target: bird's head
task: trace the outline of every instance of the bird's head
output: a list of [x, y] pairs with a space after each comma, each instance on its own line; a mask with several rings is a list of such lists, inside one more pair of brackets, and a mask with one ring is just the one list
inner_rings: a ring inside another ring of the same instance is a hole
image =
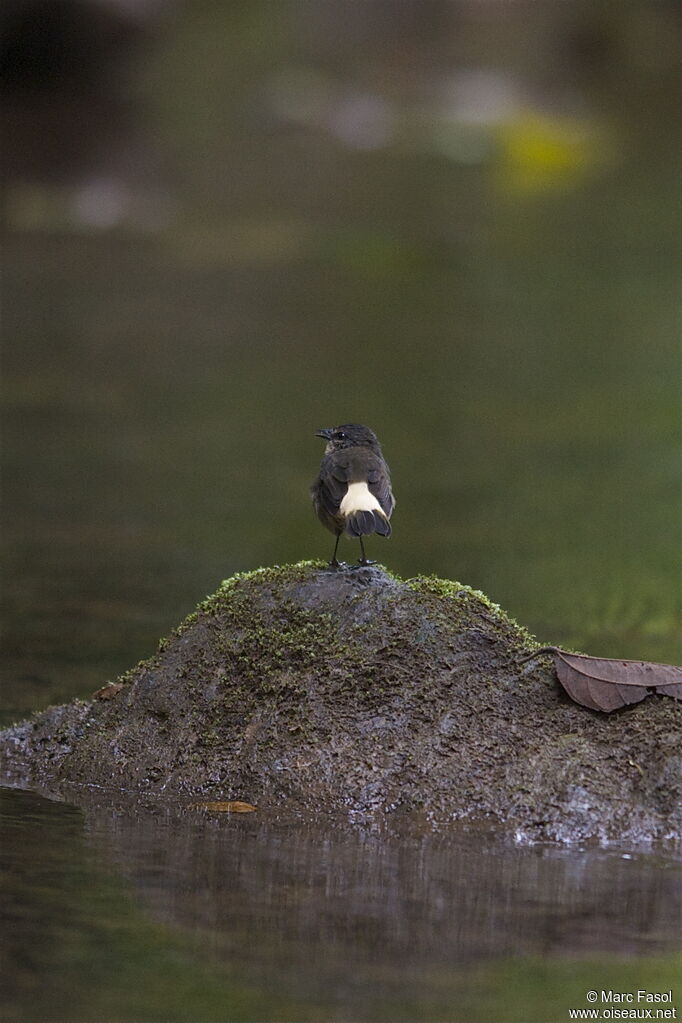
[[316, 435], [328, 441], [325, 451], [327, 453], [351, 447], [364, 446], [380, 452], [379, 442], [373, 431], [365, 426], [357, 424], [346, 424], [331, 428], [318, 430]]

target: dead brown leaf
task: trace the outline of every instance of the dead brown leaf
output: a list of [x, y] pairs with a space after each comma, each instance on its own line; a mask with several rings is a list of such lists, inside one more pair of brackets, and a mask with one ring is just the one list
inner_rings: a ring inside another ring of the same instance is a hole
[[120, 683], [109, 683], [97, 690], [93, 695], [94, 698], [100, 700], [109, 700], [115, 697], [124, 687], [124, 685]]
[[568, 695], [575, 701], [592, 709], [608, 713], [627, 705], [639, 702], [651, 693], [666, 695], [682, 701], [682, 667], [660, 663], [596, 657], [571, 653], [556, 647], [547, 647], [537, 651], [533, 657], [546, 653], [552, 653], [558, 678]]

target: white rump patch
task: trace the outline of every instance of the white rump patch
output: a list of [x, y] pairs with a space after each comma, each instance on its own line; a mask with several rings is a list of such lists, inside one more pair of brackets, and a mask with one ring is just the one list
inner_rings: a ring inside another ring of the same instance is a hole
[[366, 482], [356, 482], [349, 484], [347, 492], [341, 502], [339, 509], [341, 515], [348, 517], [359, 511], [379, 512], [385, 518], [386, 516], [377, 499], [370, 491]]

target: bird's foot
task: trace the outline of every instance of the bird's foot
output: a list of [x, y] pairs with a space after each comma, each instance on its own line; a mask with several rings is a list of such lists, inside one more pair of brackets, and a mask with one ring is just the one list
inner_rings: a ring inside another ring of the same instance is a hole
[[375, 560], [364, 558], [360, 558], [358, 562], [359, 566], [363, 567], [375, 565], [377, 563]]
[[342, 561], [340, 562], [334, 557], [329, 563], [329, 568], [336, 569], [342, 569], [347, 567], [347, 563]]

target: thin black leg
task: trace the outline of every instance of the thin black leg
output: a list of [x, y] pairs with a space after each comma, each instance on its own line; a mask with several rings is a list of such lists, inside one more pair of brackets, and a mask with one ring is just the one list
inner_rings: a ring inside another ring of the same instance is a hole
[[360, 565], [365, 566], [374, 564], [375, 562], [366, 558], [364, 547], [363, 538], [361, 535], [359, 538], [360, 541], [361, 553]]
[[338, 567], [339, 563], [337, 559], [337, 552], [341, 533], [337, 533], [335, 546], [332, 558], [330, 562], [330, 567]]

